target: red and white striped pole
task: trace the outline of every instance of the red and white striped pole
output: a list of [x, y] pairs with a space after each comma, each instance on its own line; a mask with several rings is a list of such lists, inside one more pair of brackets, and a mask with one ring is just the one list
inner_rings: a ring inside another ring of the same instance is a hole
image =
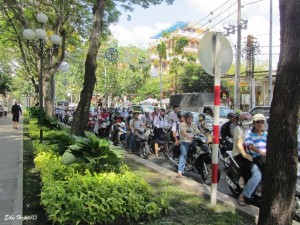
[[212, 206], [216, 205], [217, 198], [217, 194], [218, 172], [218, 159], [219, 137], [219, 123], [220, 101], [220, 89], [221, 67], [221, 34], [217, 31], [213, 36], [213, 46], [215, 47], [214, 58], [214, 112], [213, 133], [213, 137], [212, 160], [212, 170], [211, 193], [211, 204]]

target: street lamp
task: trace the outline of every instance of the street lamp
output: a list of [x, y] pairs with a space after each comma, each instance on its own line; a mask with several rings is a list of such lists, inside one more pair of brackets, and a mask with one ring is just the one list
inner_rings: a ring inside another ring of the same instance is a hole
[[[40, 110], [39, 115], [40, 137], [40, 142], [44, 141], [43, 140], [43, 127], [42, 129], [43, 123], [43, 54], [45, 42], [47, 38], [47, 34], [45, 29], [43, 28], [44, 24], [48, 21], [48, 19], [47, 15], [43, 13], [39, 13], [36, 18], [38, 22], [42, 25], [42, 28], [36, 29], [36, 31], [35, 32], [30, 29], [25, 29], [23, 32], [23, 37], [28, 41], [33, 41], [38, 38], [40, 50], [39, 51], [40, 60], [39, 77], [39, 106]], [[52, 35], [49, 40], [53, 43], [54, 47], [54, 51], [55, 50], [61, 45], [61, 38], [57, 35]]]

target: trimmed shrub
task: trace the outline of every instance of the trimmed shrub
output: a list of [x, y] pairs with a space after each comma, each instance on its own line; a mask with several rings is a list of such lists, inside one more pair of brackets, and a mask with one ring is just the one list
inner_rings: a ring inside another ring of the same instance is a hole
[[70, 166], [62, 165], [59, 157], [48, 152], [38, 153], [38, 155], [35, 160], [36, 167], [41, 174], [43, 184], [41, 195], [41, 203], [45, 208], [46, 212], [51, 220], [55, 223], [64, 224], [116, 224], [125, 222], [146, 220], [158, 216], [168, 208], [168, 202], [163, 198], [161, 199], [155, 195], [150, 185], [143, 180], [129, 172], [124, 166], [120, 173], [90, 173], [87, 169], [84, 175], [76, 173], [76, 168], [79, 164], [73, 164]]

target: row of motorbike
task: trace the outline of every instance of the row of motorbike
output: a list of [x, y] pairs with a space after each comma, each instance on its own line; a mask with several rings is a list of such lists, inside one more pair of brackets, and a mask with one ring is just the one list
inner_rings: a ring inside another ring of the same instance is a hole
[[[204, 135], [194, 135], [193, 143], [188, 152], [184, 173], [195, 173], [200, 175], [203, 181], [207, 184], [211, 183], [212, 169], [212, 164], [211, 147], [208, 143], [208, 138]], [[241, 178], [241, 170], [238, 164], [232, 155], [231, 149], [233, 144], [231, 139], [223, 140], [220, 137], [219, 152], [219, 157], [224, 164], [226, 170], [226, 177], [225, 179], [234, 197], [238, 197], [242, 192], [245, 184]], [[148, 129], [141, 128], [135, 131], [136, 138], [135, 147], [135, 151], [143, 158], [148, 159], [149, 155], [154, 153], [154, 134], [155, 130], [152, 126], [148, 126]], [[160, 129], [159, 133], [161, 142], [159, 142], [160, 151], [162, 152], [172, 165], [174, 165], [177, 171], [179, 162], [177, 158], [179, 154], [176, 150], [174, 141], [171, 135], [171, 127], [165, 127]], [[300, 195], [296, 194], [295, 198], [294, 217], [295, 220], [300, 221]], [[254, 198], [260, 198], [261, 194], [261, 183], [254, 193]], [[220, 169], [218, 169], [218, 177], [217, 181], [219, 182], [221, 173]], [[122, 136], [121, 140], [125, 138], [126, 133], [121, 133]], [[259, 206], [256, 201], [253, 201], [253, 205]]]
[[60, 107], [56, 108], [54, 114], [56, 118], [57, 118], [59, 122], [64, 123], [68, 125], [71, 125], [73, 120], [73, 115], [75, 111], [75, 108], [58, 108]]
[[[172, 138], [171, 126], [160, 128], [155, 128], [151, 125], [147, 125], [148, 129], [140, 128], [135, 130], [133, 134], [135, 137], [134, 149], [131, 150], [136, 153], [141, 157], [145, 159], [148, 159], [150, 155], [154, 155], [155, 153], [154, 147], [155, 143], [155, 136], [158, 143], [160, 155], [162, 153], [177, 170], [179, 163], [179, 147], [175, 148], [175, 143], [173, 137]], [[212, 174], [212, 165], [211, 148], [208, 144], [208, 140], [206, 136], [201, 134], [195, 136], [192, 144], [188, 152], [185, 168], [185, 173], [195, 173], [200, 175], [202, 179], [205, 183], [210, 183]], [[124, 128], [122, 123], [112, 125], [111, 132], [112, 141], [116, 144], [116, 132], [118, 132], [118, 140], [124, 143], [126, 132]], [[220, 178], [220, 171], [218, 171], [218, 182]]]

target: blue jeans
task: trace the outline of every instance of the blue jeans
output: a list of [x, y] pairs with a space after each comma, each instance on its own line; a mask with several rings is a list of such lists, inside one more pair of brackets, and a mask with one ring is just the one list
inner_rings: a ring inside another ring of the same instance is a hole
[[180, 145], [180, 153], [179, 160], [178, 173], [183, 173], [183, 172], [185, 168], [186, 161], [188, 150], [190, 146], [191, 144], [192, 146], [192, 142], [181, 142]]
[[252, 198], [251, 197], [259, 183], [260, 183], [262, 176], [261, 172], [257, 165], [253, 163], [251, 167], [251, 171], [252, 175], [251, 177], [246, 184], [245, 188], [244, 188], [242, 193], [245, 197], [250, 198]]
[[134, 149], [133, 150], [134, 147], [136, 138], [134, 134], [131, 132], [129, 138], [129, 150], [133, 151]]

